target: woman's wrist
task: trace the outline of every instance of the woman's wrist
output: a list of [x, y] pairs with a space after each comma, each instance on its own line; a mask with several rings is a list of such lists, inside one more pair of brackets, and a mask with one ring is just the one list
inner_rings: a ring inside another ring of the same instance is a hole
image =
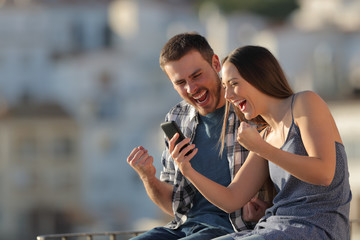
[[182, 174], [186, 177], [191, 175], [192, 171], [194, 171], [194, 170], [189, 162], [188, 166], [184, 166], [181, 170]]

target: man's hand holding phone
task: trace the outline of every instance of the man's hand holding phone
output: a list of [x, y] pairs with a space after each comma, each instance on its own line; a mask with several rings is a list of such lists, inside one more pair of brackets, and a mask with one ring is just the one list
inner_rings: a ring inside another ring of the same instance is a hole
[[[183, 134], [175, 121], [171, 121], [169, 122], [165, 122], [160, 125], [164, 132], [170, 141], [171, 140], [177, 132], [178, 136], [178, 137], [175, 143], [176, 146], [178, 144], [185, 139], [185, 136]], [[186, 147], [190, 144], [188, 143], [181, 147], [180, 152]], [[192, 149], [185, 154], [185, 156], [189, 155], [192, 151]]]
[[184, 173], [189, 167], [191, 168], [190, 162], [189, 162], [197, 152], [197, 148], [196, 150], [194, 144], [190, 144], [190, 139], [185, 137], [180, 130], [176, 123], [172, 121], [173, 122], [168, 122], [161, 124], [161, 127], [164, 131], [169, 140], [169, 151], [172, 157], [177, 164], [181, 172]]

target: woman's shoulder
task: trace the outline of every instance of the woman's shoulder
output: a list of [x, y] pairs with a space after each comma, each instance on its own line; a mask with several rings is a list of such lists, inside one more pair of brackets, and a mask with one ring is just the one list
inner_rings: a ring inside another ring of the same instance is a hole
[[299, 92], [295, 94], [294, 105], [293, 109], [294, 113], [294, 115], [296, 115], [300, 116], [307, 113], [310, 114], [318, 112], [318, 113], [322, 111], [323, 110], [328, 110], [327, 105], [323, 99], [316, 93], [312, 91], [309, 90], [305, 91]]
[[308, 90], [300, 92], [299, 92], [295, 94], [295, 100], [294, 100], [297, 105], [299, 105], [307, 107], [307, 108], [317, 104], [320, 103], [325, 103], [323, 99], [316, 93], [312, 91]]
[[301, 101], [318, 100], [322, 99], [321, 98], [318, 94], [313, 91], [309, 90], [304, 90], [306, 91], [302, 91], [295, 94], [295, 98]]

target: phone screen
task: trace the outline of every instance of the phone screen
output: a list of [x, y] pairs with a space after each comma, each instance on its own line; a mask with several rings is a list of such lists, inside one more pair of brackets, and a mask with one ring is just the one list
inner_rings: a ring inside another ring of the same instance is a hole
[[[176, 142], [175, 145], [179, 143], [180, 142], [185, 139], [185, 137], [178, 126], [175, 121], [171, 121], [169, 122], [165, 122], [160, 125], [163, 130], [168, 138], [169, 140], [177, 133], [179, 133], [179, 137]], [[187, 144], [181, 148], [180, 151], [186, 147], [190, 144]], [[191, 149], [190, 151], [185, 154], [185, 156], [189, 155], [192, 151]]]

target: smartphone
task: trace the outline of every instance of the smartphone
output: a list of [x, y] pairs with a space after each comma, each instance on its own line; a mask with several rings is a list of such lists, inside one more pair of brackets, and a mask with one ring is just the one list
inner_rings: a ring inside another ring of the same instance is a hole
[[[177, 133], [180, 135], [175, 143], [176, 146], [179, 142], [180, 142], [185, 139], [185, 137], [178, 126], [175, 121], [168, 121], [170, 122], [165, 122], [160, 125], [162, 129], [168, 138], [169, 140]], [[181, 150], [188, 146], [190, 144], [187, 144], [181, 148], [180, 151], [181, 153]], [[190, 151], [185, 154], [185, 156], [189, 155], [192, 151], [191, 149]]]

